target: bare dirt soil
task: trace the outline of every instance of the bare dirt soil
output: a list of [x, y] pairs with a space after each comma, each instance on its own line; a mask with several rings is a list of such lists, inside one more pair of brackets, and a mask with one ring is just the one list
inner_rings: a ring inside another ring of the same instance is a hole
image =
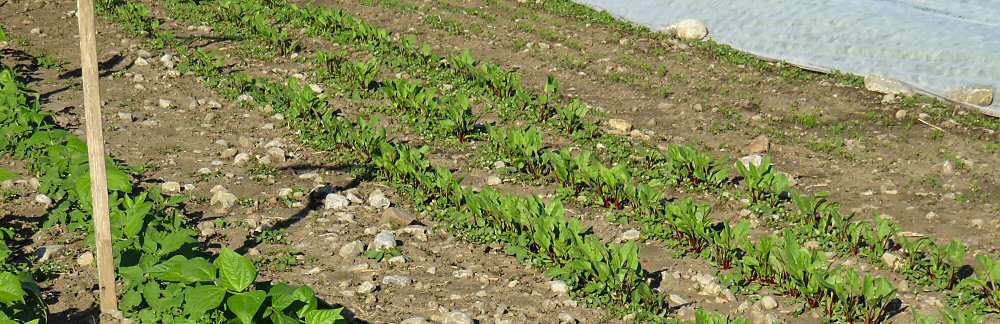
[[[945, 240], [958, 239], [977, 251], [996, 253], [1000, 187], [994, 165], [1000, 162], [996, 122], [937, 103], [912, 103], [904, 98], [888, 98], [826, 76], [806, 73], [791, 75], [735, 64], [709, 51], [678, 42], [647, 38], [542, 11], [522, 1], [450, 0], [426, 1], [317, 1], [319, 5], [334, 6], [390, 31], [414, 35], [442, 54], [469, 50], [477, 58], [520, 70], [524, 84], [540, 90], [549, 74], [558, 77], [566, 93], [632, 124], [653, 144], [696, 143], [722, 156], [739, 157], [749, 153], [751, 140], [767, 138], [766, 153], [806, 192], [825, 191], [859, 217], [891, 217], [907, 230]], [[338, 152], [323, 152], [299, 143], [294, 130], [284, 127], [282, 116], [224, 100], [193, 76], [176, 73], [167, 51], [150, 51], [110, 21], [99, 21], [99, 40], [107, 147], [112, 157], [143, 170], [142, 185], [179, 189], [171, 193], [191, 196], [185, 209], [209, 248], [229, 247], [253, 257], [262, 271], [260, 278], [310, 285], [325, 302], [344, 306], [356, 322], [397, 323], [417, 316], [445, 323], [449, 313], [459, 310], [480, 322], [557, 323], [569, 317], [586, 324], [623, 321], [597, 308], [590, 308], [553, 289], [543, 273], [503, 253], [503, 247], [464, 242], [406, 204], [410, 201], [341, 159]], [[15, 39], [2, 50], [6, 61], [19, 67], [21, 75], [62, 127], [80, 132], [82, 110], [73, 1], [26, 1], [0, 4], [0, 22]], [[24, 229], [18, 239], [19, 255], [46, 276], [42, 284], [53, 322], [77, 323], [95, 320], [96, 310], [95, 266], [82, 261], [90, 249], [81, 235], [61, 228], [37, 229], [46, 207], [36, 201], [29, 177], [7, 185], [19, 194], [3, 200], [1, 221]], [[753, 314], [755, 322], [817, 322], [818, 314], [798, 314], [794, 299], [765, 290], [748, 296], [718, 286], [714, 266], [648, 241], [642, 248], [642, 265], [654, 272], [655, 287], [678, 306], [678, 318], [692, 319], [694, 306], [735, 314]], [[506, 177], [496, 188], [525, 195], [546, 195], [553, 191], [545, 185], [521, 181], [473, 161], [476, 145], [433, 151], [432, 160], [467, 176], [464, 185], [484, 188], [492, 175]], [[270, 60], [240, 56], [238, 40], [199, 42], [200, 47], [227, 53], [227, 63], [249, 72], [286, 80], [315, 68], [286, 56]], [[610, 242], [636, 226], [614, 221], [600, 209], [569, 206], [569, 212]], [[901, 300], [912, 307], [891, 321], [907, 323], [913, 310], [931, 312], [941, 308], [940, 294], [901, 290]], [[394, 233], [401, 257], [374, 261], [355, 248], [366, 248], [382, 232]], [[721, 199], [715, 201], [715, 217], [730, 220], [744, 218], [739, 201]], [[211, 36], [209, 32], [157, 13], [179, 37]], [[346, 207], [326, 208], [323, 198], [332, 192], [356, 199]], [[212, 198], [220, 188], [239, 197], [234, 205], [222, 209]], [[331, 103], [349, 114], [363, 114], [359, 102], [334, 98]], [[401, 138], [421, 142], [402, 122], [384, 121]], [[392, 209], [373, 206], [368, 201], [375, 191], [384, 192]], [[301, 36], [306, 51], [330, 47], [325, 42]], [[762, 310], [756, 301], [773, 294], [778, 307]], [[3, 166], [22, 173], [24, 169], [10, 158], [3, 158]], [[898, 285], [907, 285], [898, 274], [883, 273]], [[42, 66], [37, 59], [45, 57], [59, 64]], [[39, 259], [45, 249], [56, 250], [44, 261]], [[413, 218], [401, 223], [388, 213]]]

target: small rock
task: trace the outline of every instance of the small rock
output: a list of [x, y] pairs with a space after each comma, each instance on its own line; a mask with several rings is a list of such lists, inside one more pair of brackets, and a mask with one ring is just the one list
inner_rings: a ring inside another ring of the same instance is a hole
[[77, 264], [82, 267], [86, 267], [92, 264], [94, 260], [94, 256], [92, 252], [88, 251], [87, 251], [78, 256], [76, 259]]
[[687, 303], [689, 302], [680, 296], [675, 294], [671, 294], [668, 296], [668, 300], [674, 305], [684, 305], [689, 304]]
[[271, 147], [266, 150], [267, 155], [273, 163], [284, 163], [286, 160], [286, 155], [284, 150], [280, 148], [276, 147]]
[[401, 324], [433, 324], [429, 320], [423, 317], [414, 317], [403, 320], [399, 323]]
[[750, 143], [747, 148], [748, 153], [753, 154], [757, 154], [766, 153], [769, 151], [770, 145], [769, 138], [764, 135], [760, 135], [753, 139]]
[[159, 58], [160, 62], [168, 69], [172, 69], [174, 68], [174, 64], [173, 57], [171, 54], [165, 54]]
[[428, 240], [428, 236], [426, 227], [419, 225], [412, 225], [399, 229], [397, 232], [401, 234], [406, 234], [411, 236], [419, 241], [425, 242]]
[[901, 120], [906, 118], [908, 113], [907, 110], [898, 110], [895, 114], [895, 118]]
[[404, 264], [406, 263], [406, 259], [404, 256], [400, 255], [389, 258], [387, 261], [391, 264]]
[[942, 164], [942, 174], [946, 176], [949, 176], [954, 174], [954, 165], [950, 162], [952, 161], [944, 161]]
[[875, 75], [865, 76], [864, 83], [867, 90], [885, 94], [904, 94], [904, 95], [913, 93], [913, 90], [908, 86], [900, 81], [893, 79]]
[[118, 112], [117, 117], [121, 120], [127, 122], [133, 122], [135, 119], [133, 114], [125, 112]]
[[558, 317], [560, 324], [576, 324], [577, 320], [571, 315], [567, 313], [559, 313]]
[[175, 102], [173, 100], [167, 99], [162, 99], [162, 98], [158, 100], [158, 103], [159, 107], [165, 109], [170, 108], [175, 106]]
[[778, 304], [775, 298], [771, 296], [764, 296], [758, 301], [762, 308], [766, 310], [772, 310], [776, 308], [777, 308]]
[[137, 66], [148, 66], [149, 64], [149, 63], [145, 58], [139, 57], [134, 60], [134, 64]]
[[486, 183], [489, 186], [496, 186], [502, 184], [503, 180], [496, 176], [491, 176], [487, 178]]
[[220, 153], [220, 157], [224, 159], [229, 159], [233, 158], [238, 154], [238, 150], [234, 148], [227, 148]]
[[561, 280], [554, 280], [549, 282], [549, 289], [554, 292], [561, 295], [567, 294], [569, 291], [569, 287], [567, 283]]
[[223, 189], [215, 192], [214, 193], [210, 200], [210, 205], [218, 205], [225, 209], [231, 208], [235, 204], [237, 200], [237, 196]]
[[621, 234], [619, 241], [634, 241], [639, 240], [641, 236], [641, 232], [639, 230], [635, 229], [631, 229]]
[[217, 233], [216, 232], [214, 224], [214, 222], [210, 221], [206, 221], [198, 224], [197, 227], [199, 229], [201, 237], [208, 237], [212, 236]]
[[369, 281], [365, 281], [360, 284], [356, 291], [360, 294], [368, 294], [374, 292], [378, 288], [376, 284], [373, 282]]
[[460, 279], [472, 277], [473, 273], [471, 270], [464, 269], [460, 269], [453, 272], [453, 276], [456, 278]]
[[762, 164], [763, 162], [763, 156], [759, 154], [753, 154], [751, 155], [745, 156], [739, 159], [739, 162], [748, 167], [751, 165], [758, 166]]
[[34, 199], [35, 201], [36, 202], [45, 206], [50, 206], [53, 202], [51, 198], [43, 194], [37, 194]]
[[369, 205], [373, 207], [381, 209], [388, 208], [391, 204], [389, 200], [383, 193], [380, 189], [376, 189], [369, 195], [368, 200]]
[[632, 129], [632, 124], [628, 121], [621, 119], [609, 119], [607, 122], [612, 131], [617, 134], [622, 135], [629, 133]]
[[344, 196], [340, 194], [334, 193], [329, 193], [324, 199], [324, 209], [329, 210], [337, 210], [346, 208], [350, 205], [350, 201]]
[[897, 269], [903, 265], [903, 260], [898, 256], [889, 252], [885, 252], [882, 256], [882, 260], [885, 265], [894, 270]]
[[387, 208], [383, 213], [383, 222], [396, 225], [401, 227], [410, 225], [416, 221], [415, 217], [406, 211], [394, 207], [392, 208]]
[[365, 248], [365, 244], [361, 241], [355, 240], [344, 245], [339, 249], [338, 254], [340, 257], [347, 258], [357, 257], [363, 253]]
[[932, 212], [928, 212], [925, 216], [925, 219], [929, 220], [933, 220], [938, 218], [938, 216], [935, 212], [931, 211]]
[[970, 225], [974, 228], [978, 229], [982, 229], [985, 224], [984, 220], [980, 218], [976, 218], [971, 220], [970, 221]]
[[239, 166], [245, 164], [250, 161], [251, 157], [248, 153], [240, 153], [236, 155], [235, 155], [233, 159], [233, 164], [237, 166]]
[[496, 161], [493, 165], [494, 169], [501, 169], [506, 167], [506, 165], [504, 161]]
[[181, 185], [177, 182], [172, 181], [168, 181], [161, 184], [161, 190], [165, 193], [175, 193], [181, 191]]
[[454, 311], [448, 314], [443, 318], [442, 324], [474, 324], [473, 318], [469, 315], [463, 312], [459, 311]]
[[379, 250], [391, 248], [396, 247], [396, 241], [394, 233], [390, 231], [383, 231], [376, 235], [371, 246], [371, 250]]
[[708, 35], [708, 30], [706, 25], [703, 21], [695, 19], [683, 19], [677, 23], [666, 28], [666, 32], [673, 35], [681, 40], [692, 41], [700, 40], [704, 38]]
[[948, 97], [953, 100], [964, 103], [980, 106], [988, 106], [992, 104], [994, 99], [993, 90], [990, 86], [978, 86], [976, 87], [960, 88], [951, 92]]
[[412, 284], [412, 280], [408, 277], [399, 275], [391, 275], [383, 277], [382, 284], [387, 285], [392, 285], [404, 287]]

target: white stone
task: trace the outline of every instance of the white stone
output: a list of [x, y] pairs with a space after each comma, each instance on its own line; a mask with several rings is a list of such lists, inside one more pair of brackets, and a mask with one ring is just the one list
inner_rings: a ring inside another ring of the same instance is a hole
[[379, 250], [391, 248], [396, 247], [396, 241], [395, 234], [391, 231], [383, 231], [376, 235], [371, 246], [371, 250]]
[[181, 186], [178, 182], [172, 181], [168, 181], [161, 184], [161, 190], [165, 193], [173, 193], [180, 192], [181, 190]]
[[677, 23], [666, 28], [665, 31], [682, 40], [693, 41], [704, 39], [708, 34], [708, 29], [706, 25], [703, 21], [695, 19], [683, 19]]
[[158, 100], [158, 105], [159, 107], [164, 109], [171, 108], [175, 106], [175, 102], [173, 100], [167, 99], [162, 99], [162, 98]]
[[376, 189], [368, 196], [368, 202], [370, 206], [381, 209], [387, 208], [392, 204], [389, 200], [380, 189]]
[[429, 320], [423, 317], [414, 317], [403, 320], [399, 323], [401, 324], [433, 324]]
[[387, 285], [404, 286], [402, 287], [408, 286], [412, 284], [412, 280], [408, 277], [399, 275], [391, 275], [383, 277], [382, 284]]
[[92, 264], [94, 260], [94, 256], [92, 252], [88, 251], [87, 251], [77, 257], [76, 261], [78, 265], [82, 267], [86, 267]]
[[632, 124], [628, 121], [621, 119], [608, 119], [608, 125], [611, 129], [613, 131], [619, 134], [626, 134], [632, 130]]
[[343, 245], [339, 248], [338, 254], [340, 257], [347, 258], [355, 257], [361, 255], [364, 251], [365, 245], [362, 241], [356, 240]]
[[366, 282], [361, 283], [357, 289], [357, 293], [362, 294], [368, 294], [374, 292], [378, 288], [376, 284], [374, 282], [368, 281], [364, 281]]
[[576, 324], [577, 320], [571, 315], [567, 313], [559, 313], [558, 317], [560, 324]]
[[471, 316], [463, 312], [459, 311], [453, 311], [445, 316], [441, 324], [475, 324]]
[[145, 58], [139, 57], [134, 60], [134, 64], [137, 66], [148, 66], [149, 64], [149, 63]]
[[236, 204], [237, 196], [223, 189], [224, 190], [215, 191], [213, 195], [210, 200], [210, 205], [218, 205], [223, 208], [229, 208]]
[[771, 296], [763, 296], [759, 301], [760, 304], [763, 309], [768, 310], [772, 310], [776, 308], [777, 308], [778, 304], [775, 298]]
[[566, 282], [565, 282], [561, 280], [554, 280], [549, 282], [549, 289], [554, 292], [558, 294], [567, 294], [569, 291], [569, 287]]
[[901, 94], [905, 95], [912, 94], [913, 92], [912, 88], [900, 81], [890, 78], [874, 75], [865, 76], [864, 83], [867, 90], [885, 94]]
[[344, 196], [340, 194], [334, 193], [329, 193], [324, 199], [324, 209], [329, 210], [344, 209], [350, 205], [350, 201]]
[[503, 180], [496, 176], [491, 176], [487, 178], [486, 183], [487, 185], [492, 186], [496, 186], [502, 184]]
[[637, 240], [641, 237], [641, 233], [639, 230], [635, 229], [630, 229], [622, 234], [620, 238], [621, 241], [633, 241]]
[[47, 206], [51, 205], [53, 202], [51, 198], [43, 194], [39, 194], [35, 196], [34, 200], [38, 203]]
[[970, 87], [957, 89], [953, 91], [948, 95], [949, 99], [978, 106], [988, 106], [992, 104], [994, 99], [993, 90], [990, 86], [979, 86], [977, 87]]
[[237, 166], [243, 165], [250, 161], [251, 157], [248, 153], [238, 153], [233, 159], [233, 164]]

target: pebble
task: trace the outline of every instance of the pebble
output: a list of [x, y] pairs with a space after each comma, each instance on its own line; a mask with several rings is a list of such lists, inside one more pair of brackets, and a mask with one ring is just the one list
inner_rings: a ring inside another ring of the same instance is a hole
[[224, 159], [229, 159], [233, 158], [238, 154], [238, 150], [234, 148], [227, 148], [220, 153], [220, 157]]
[[337, 254], [341, 257], [346, 258], [356, 257], [362, 254], [365, 248], [365, 245], [362, 241], [356, 240], [343, 245], [339, 250]]
[[777, 308], [778, 304], [775, 298], [771, 296], [764, 296], [758, 301], [762, 308], [766, 310], [772, 310], [776, 308]]
[[380, 189], [376, 189], [368, 196], [368, 204], [373, 207], [380, 209], [388, 208], [391, 204], [389, 200]]
[[426, 227], [421, 225], [411, 225], [397, 230], [397, 233], [402, 234], [406, 234], [410, 236], [419, 241], [426, 242], [428, 239], [428, 235]]
[[759, 154], [753, 154], [751, 155], [745, 156], [739, 159], [739, 162], [748, 167], [749, 166], [751, 165], [758, 166], [763, 163], [763, 156]]
[[938, 215], [935, 212], [931, 211], [933, 212], [929, 212], [925, 215], [925, 219], [930, 220], [931, 220], [937, 219]]
[[167, 99], [162, 99], [162, 98], [158, 100], [158, 103], [159, 107], [165, 109], [170, 108], [175, 106], [175, 102], [173, 100]]
[[902, 266], [903, 260], [898, 256], [889, 252], [885, 252], [882, 256], [882, 260], [885, 265], [892, 269], [897, 269]]
[[416, 220], [411, 214], [404, 210], [397, 208], [393, 207], [391, 208], [387, 208], [383, 213], [383, 222], [385, 223], [392, 224], [398, 226], [406, 226], [410, 225], [416, 221]]
[[120, 120], [127, 122], [132, 122], [135, 120], [133, 114], [125, 112], [119, 112], [117, 115]]
[[567, 313], [561, 313], [557, 316], [560, 322], [560, 324], [576, 324], [577, 320], [571, 315]]
[[634, 241], [639, 240], [641, 236], [641, 232], [639, 230], [635, 229], [631, 229], [621, 234], [620, 241]]
[[340, 194], [334, 193], [329, 193], [324, 199], [324, 209], [329, 210], [337, 210], [346, 208], [350, 205], [350, 201], [344, 196]]
[[423, 317], [414, 317], [403, 320], [399, 323], [401, 324], [433, 324], [429, 320]]
[[487, 185], [492, 186], [496, 186], [502, 184], [503, 180], [496, 176], [491, 176], [487, 178], [486, 183]]
[[561, 280], [554, 280], [549, 282], [549, 289], [554, 292], [558, 294], [567, 294], [569, 291], [569, 287], [567, 283], [565, 281]]
[[88, 251], [79, 255], [76, 259], [77, 264], [82, 267], [86, 267], [92, 264], [94, 260], [94, 256], [92, 252]]
[[388, 263], [393, 264], [404, 264], [406, 263], [406, 259], [404, 256], [400, 255], [399, 256], [395, 256], [388, 259]]
[[948, 176], [954, 174], [954, 165], [950, 162], [952, 161], [943, 161], [941, 171], [943, 175]]
[[404, 287], [408, 286], [412, 284], [412, 279], [408, 277], [399, 275], [391, 275], [383, 277], [382, 284], [387, 285], [392, 285]]
[[665, 31], [673, 35], [682, 40], [693, 41], [704, 39], [708, 34], [708, 30], [706, 25], [703, 21], [695, 19], [683, 19], [677, 23], [666, 28]]
[[907, 110], [898, 110], [895, 114], [895, 118], [901, 120], [906, 118], [908, 113]]
[[396, 241], [394, 233], [390, 231], [383, 231], [376, 235], [371, 246], [371, 250], [379, 250], [391, 248], [396, 247]]
[[467, 278], [471, 277], [474, 273], [470, 270], [465, 269], [461, 269], [453, 272], [453, 276], [460, 279]]
[[47, 206], [51, 205], [53, 202], [51, 198], [43, 194], [37, 194], [34, 199], [37, 203]]
[[493, 165], [494, 169], [502, 169], [506, 167], [506, 163], [503, 161], [495, 161]]
[[368, 294], [374, 292], [378, 288], [376, 284], [374, 282], [368, 281], [364, 281], [366, 282], [361, 283], [357, 289], [357, 293], [362, 294]]
[[181, 186], [178, 182], [172, 181], [168, 181], [161, 184], [161, 190], [165, 193], [175, 193], [181, 191]]
[[668, 299], [672, 304], [677, 305], [684, 305], [688, 303], [689, 302], [682, 297], [678, 295], [674, 294], [669, 294]]
[[171, 54], [165, 54], [159, 58], [160, 62], [168, 69], [172, 69], [174, 68], [174, 64], [173, 57]]
[[250, 161], [251, 157], [248, 153], [240, 153], [236, 155], [235, 155], [233, 159], [233, 164], [237, 166], [239, 166], [245, 164]]
[[444, 318], [441, 324], [475, 324], [471, 316], [463, 312], [459, 311], [454, 311], [447, 314]]
[[284, 150], [278, 147], [269, 147], [266, 152], [267, 156], [271, 162], [276, 163], [284, 163], [286, 160], [286, 154]]
[[229, 192], [224, 188], [221, 190], [215, 190], [210, 200], [210, 205], [218, 205], [223, 208], [228, 209], [235, 205], [237, 200], [237, 196]]
[[632, 124], [628, 121], [621, 119], [609, 119], [607, 122], [612, 131], [619, 134], [626, 134], [632, 130]]

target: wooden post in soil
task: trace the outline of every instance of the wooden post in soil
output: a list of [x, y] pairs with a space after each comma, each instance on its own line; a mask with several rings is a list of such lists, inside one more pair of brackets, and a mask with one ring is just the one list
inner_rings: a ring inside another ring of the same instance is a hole
[[83, 85], [87, 140], [94, 226], [96, 246], [96, 256], [100, 294], [100, 308], [102, 315], [118, 317], [117, 297], [109, 216], [109, 211], [103, 131], [96, 45], [96, 36], [93, 0], [78, 0], [78, 20], [81, 55], [81, 66]]

